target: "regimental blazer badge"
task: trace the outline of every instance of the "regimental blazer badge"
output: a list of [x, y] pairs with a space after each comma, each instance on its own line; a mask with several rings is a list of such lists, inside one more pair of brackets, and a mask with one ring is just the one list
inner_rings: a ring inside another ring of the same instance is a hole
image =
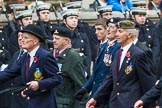
[[36, 71], [34, 73], [34, 80], [37, 81], [44, 79], [43, 78], [43, 76], [42, 71], [41, 73], [39, 68], [36, 68]]

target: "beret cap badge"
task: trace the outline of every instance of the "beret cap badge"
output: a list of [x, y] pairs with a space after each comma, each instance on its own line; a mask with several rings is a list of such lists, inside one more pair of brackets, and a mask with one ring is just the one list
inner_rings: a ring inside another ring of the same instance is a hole
[[56, 29], [54, 32], [54, 34], [59, 34], [58, 30]]
[[129, 20], [125, 20], [118, 22], [116, 25], [117, 28], [130, 29], [135, 29], [135, 25], [137, 25], [135, 23]]

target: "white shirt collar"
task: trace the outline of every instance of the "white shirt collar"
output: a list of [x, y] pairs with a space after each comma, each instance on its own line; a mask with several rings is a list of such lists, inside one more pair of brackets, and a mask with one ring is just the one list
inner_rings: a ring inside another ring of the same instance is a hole
[[30, 68], [34, 60], [34, 57], [36, 53], [40, 46], [38, 46], [35, 48], [29, 53], [30, 57]]
[[29, 53], [30, 57], [34, 57], [37, 51], [40, 46], [38, 46], [35, 48], [30, 52]]
[[127, 45], [121, 48], [122, 49], [123, 49], [120, 61], [120, 65], [119, 69], [120, 69], [123, 62], [126, 54], [129, 49], [133, 43], [132, 42]]
[[100, 44], [103, 44], [107, 42], [108, 40], [106, 38], [106, 40], [102, 42], [101, 40]]
[[137, 37], [133, 42], [133, 43], [135, 46], [138, 40]]

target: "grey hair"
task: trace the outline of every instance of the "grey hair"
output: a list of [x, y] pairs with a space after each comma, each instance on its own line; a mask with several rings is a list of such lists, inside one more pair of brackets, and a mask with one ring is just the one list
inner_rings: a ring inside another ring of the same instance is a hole
[[139, 29], [128, 29], [126, 30], [132, 34], [132, 36], [138, 37], [139, 33]]

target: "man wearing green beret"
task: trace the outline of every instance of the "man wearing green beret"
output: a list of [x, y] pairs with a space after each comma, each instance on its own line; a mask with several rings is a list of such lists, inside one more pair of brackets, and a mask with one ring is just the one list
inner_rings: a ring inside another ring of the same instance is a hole
[[125, 20], [117, 23], [116, 25], [118, 29], [117, 28], [116, 38], [117, 42], [121, 45], [121, 49], [116, 53], [114, 61], [110, 68], [111, 68], [110, 74], [109, 74], [103, 82], [100, 87], [92, 97], [86, 104], [86, 108], [94, 108], [96, 104], [96, 102], [100, 102], [103, 98], [103, 97], [108, 96], [109, 98], [109, 108], [133, 108], [135, 102], [153, 86], [155, 82], [156, 76], [151, 72], [150, 71], [148, 62], [146, 59], [146, 55], [143, 51], [138, 48], [133, 44], [132, 43], [132, 38], [133, 34], [132, 30], [135, 29], [135, 23], [131, 21], [127, 20]]
[[58, 50], [59, 51], [59, 55], [57, 55], [56, 59], [58, 63], [59, 69], [59, 71], [61, 71], [64, 79], [61, 85], [56, 88], [56, 97], [57, 107], [60, 108], [85, 108], [86, 101], [88, 98], [88, 93], [83, 99], [83, 100], [79, 102], [80, 101], [75, 100], [74, 95], [83, 85], [86, 81], [83, 62], [83, 58], [72, 48], [71, 47], [71, 42], [70, 38], [72, 33], [71, 32], [69, 29], [62, 27], [57, 27], [59, 28], [55, 28], [52, 33], [53, 33], [53, 37], [54, 49]]

